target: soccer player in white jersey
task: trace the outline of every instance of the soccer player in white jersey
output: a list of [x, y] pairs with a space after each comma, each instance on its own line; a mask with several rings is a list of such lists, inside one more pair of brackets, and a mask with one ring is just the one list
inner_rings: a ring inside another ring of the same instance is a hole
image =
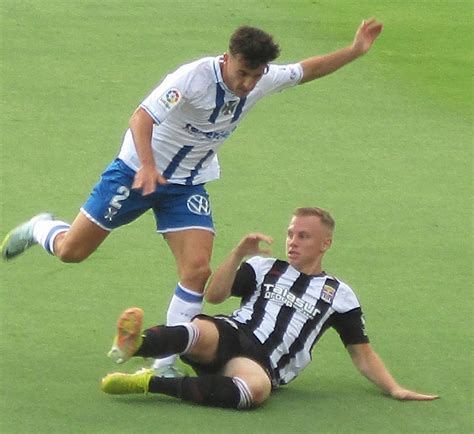
[[[382, 25], [373, 18], [361, 24], [351, 45], [326, 55], [312, 57], [294, 64], [282, 65], [269, 64], [279, 55], [279, 48], [271, 36], [259, 29], [245, 26], [237, 29], [231, 37], [228, 52], [216, 57], [207, 57], [183, 66], [167, 76], [143, 101], [132, 115], [118, 157], [109, 165], [72, 224], [55, 219], [51, 214], [40, 214], [12, 230], [6, 237], [2, 246], [3, 259], [12, 259], [37, 242], [48, 252], [64, 262], [81, 262], [94, 252], [113, 229], [131, 222], [149, 209], [153, 210], [157, 223], [157, 231], [163, 235], [176, 260], [179, 281], [169, 306], [167, 317], [168, 325], [189, 320], [202, 310], [203, 290], [211, 273], [210, 266], [214, 231], [210, 203], [204, 184], [219, 177], [218, 150], [257, 101], [263, 97], [292, 86], [308, 82], [331, 73], [366, 53], [382, 30]], [[173, 357], [160, 364], [173, 364]]]
[[[214, 274], [205, 292], [206, 299], [213, 303], [222, 302], [232, 295], [242, 298], [240, 308], [228, 316], [197, 315], [191, 322], [175, 326], [156, 326], [141, 332], [143, 312], [140, 308], [129, 308], [119, 317], [117, 334], [109, 356], [121, 364], [133, 356], [154, 357], [177, 353], [197, 371], [198, 377], [163, 378], [153, 375], [153, 370], [142, 370], [134, 374], [112, 373], [102, 379], [102, 390], [108, 394], [159, 393], [204, 405], [234, 408], [248, 408], [260, 405], [269, 397], [272, 390], [293, 380], [311, 362], [311, 350], [325, 331], [332, 326], [338, 333], [354, 364], [361, 373], [391, 397], [402, 400], [433, 400], [438, 396], [420, 394], [400, 386], [388, 371], [381, 359], [372, 348], [365, 330], [361, 307], [352, 289], [345, 283], [323, 271], [322, 258], [331, 245], [334, 226], [334, 221], [327, 211], [312, 207], [295, 209], [288, 228], [286, 246], [287, 260], [259, 256], [270, 252], [260, 246], [260, 242], [273, 243], [269, 236], [257, 233], [248, 235], [236, 246]], [[248, 255], [260, 255], [243, 262]]]

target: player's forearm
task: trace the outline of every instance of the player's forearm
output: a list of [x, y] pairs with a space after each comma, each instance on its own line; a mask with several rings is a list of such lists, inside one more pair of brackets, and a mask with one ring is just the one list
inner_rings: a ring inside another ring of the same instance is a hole
[[205, 300], [213, 304], [217, 304], [225, 300], [230, 296], [232, 287], [236, 276], [237, 271], [244, 257], [234, 249], [224, 262], [219, 266], [212, 276], [209, 283], [206, 288], [205, 293]]
[[358, 52], [351, 46], [349, 46], [325, 55], [312, 57], [302, 61], [300, 63], [303, 69], [303, 76], [300, 84], [319, 78], [332, 73], [359, 57], [362, 54]]
[[369, 380], [376, 385], [387, 394], [392, 395], [401, 387], [395, 380], [388, 370], [379, 356], [371, 349], [362, 355], [358, 354], [352, 357], [354, 363], [360, 372]]
[[153, 154], [151, 142], [153, 129], [153, 120], [142, 108], [138, 108], [133, 114], [129, 122], [130, 129], [132, 133], [135, 146], [142, 167], [150, 166], [155, 168], [155, 162]]

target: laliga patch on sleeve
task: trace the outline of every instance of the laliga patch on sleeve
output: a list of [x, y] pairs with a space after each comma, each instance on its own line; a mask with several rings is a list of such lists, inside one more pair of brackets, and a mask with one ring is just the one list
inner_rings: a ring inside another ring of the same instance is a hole
[[159, 103], [166, 111], [170, 111], [171, 110], [178, 104], [182, 97], [180, 91], [176, 88], [170, 88], [172, 89], [168, 89], [165, 93], [161, 95], [159, 99]]

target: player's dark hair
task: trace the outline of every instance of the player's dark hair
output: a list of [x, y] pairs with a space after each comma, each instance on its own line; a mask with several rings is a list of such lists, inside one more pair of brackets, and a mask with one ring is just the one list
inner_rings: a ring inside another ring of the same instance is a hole
[[302, 207], [296, 208], [293, 212], [293, 216], [304, 217], [308, 216], [312, 216], [319, 217], [321, 221], [321, 223], [333, 231], [335, 227], [335, 221], [329, 212], [317, 207]]
[[262, 65], [265, 65], [278, 57], [280, 53], [280, 47], [274, 41], [271, 35], [260, 29], [248, 26], [241, 26], [235, 30], [231, 37], [229, 44], [229, 52], [234, 56], [238, 54], [242, 56], [247, 67], [253, 69], [257, 68]]

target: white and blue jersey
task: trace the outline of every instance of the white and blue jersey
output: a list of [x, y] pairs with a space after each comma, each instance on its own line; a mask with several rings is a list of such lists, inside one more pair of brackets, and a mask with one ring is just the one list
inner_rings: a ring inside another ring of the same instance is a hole
[[169, 181], [166, 185], [158, 185], [154, 194], [144, 196], [132, 188], [135, 174], [141, 166], [130, 129], [126, 132], [118, 158], [109, 165], [81, 210], [87, 218], [108, 231], [131, 222], [149, 209], [153, 210], [159, 232], [163, 233], [188, 229], [201, 229], [214, 231], [210, 201], [204, 184], [219, 177], [220, 171], [217, 155], [218, 149], [234, 130], [251, 107], [262, 97], [299, 83], [303, 74], [301, 65], [269, 66], [269, 70], [260, 80], [247, 97], [239, 98], [228, 89], [223, 81], [220, 66], [221, 57], [208, 57], [182, 66], [165, 78], [140, 105], [153, 119], [152, 150], [158, 171]]
[[[222, 56], [204, 58], [182, 66], [165, 78], [143, 101], [140, 105], [154, 120], [152, 140], [152, 149], [158, 171], [172, 184], [189, 185], [203, 184], [219, 178], [220, 170], [217, 154], [218, 149], [236, 128], [238, 124], [260, 98], [300, 83], [303, 72], [300, 64], [284, 65], [270, 65], [268, 71], [259, 81], [254, 89], [245, 98], [239, 98], [227, 88], [223, 80], [220, 67]], [[129, 129], [125, 135], [118, 158], [136, 172], [141, 164], [135, 149], [132, 133]]]

